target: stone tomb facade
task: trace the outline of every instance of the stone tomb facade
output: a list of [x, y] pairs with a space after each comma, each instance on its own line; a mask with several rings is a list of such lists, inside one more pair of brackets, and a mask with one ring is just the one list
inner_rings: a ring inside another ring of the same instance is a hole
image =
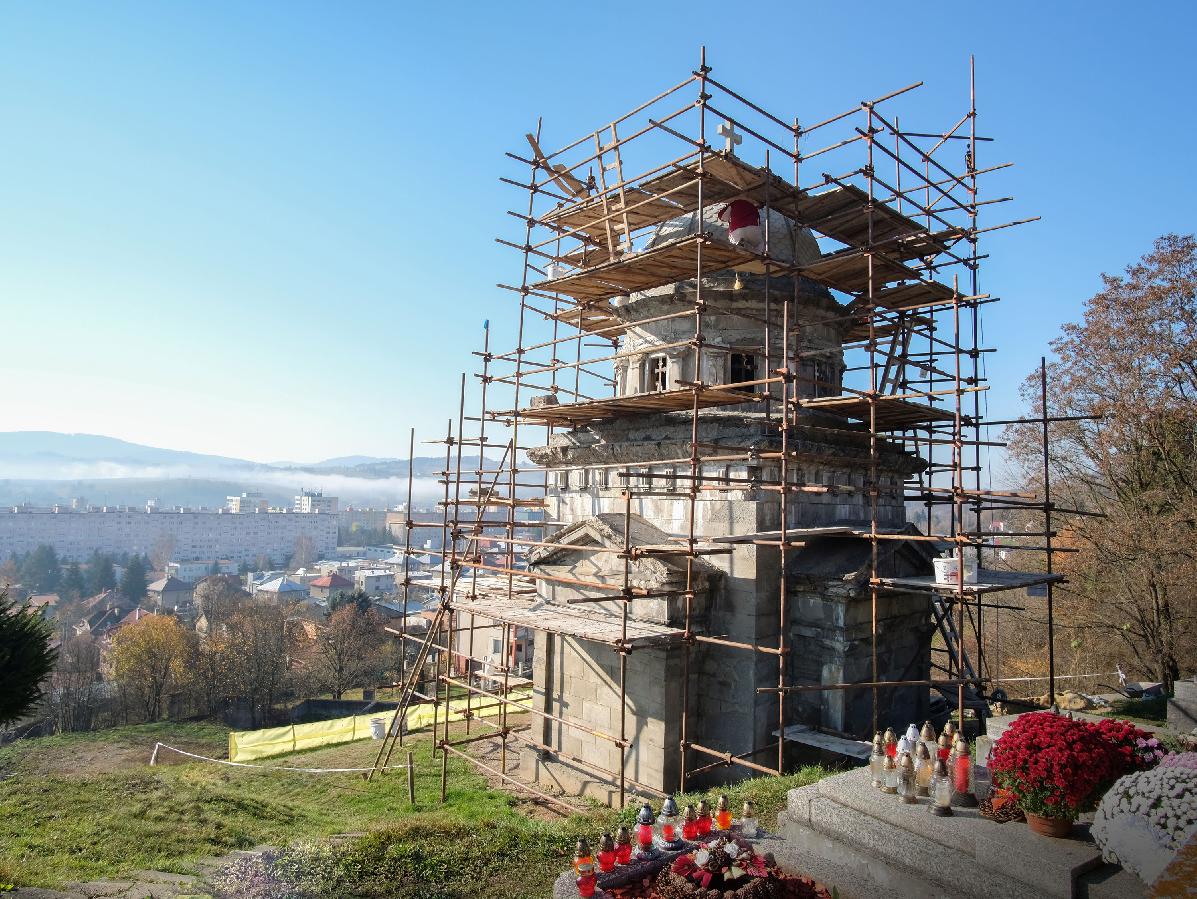
[[[627, 296], [611, 305], [627, 326], [614, 363], [617, 396], [683, 389], [683, 382], [734, 384], [761, 379], [782, 363], [782, 299], [790, 296], [791, 350], [800, 398], [839, 395], [844, 371], [844, 309], [826, 289], [805, 279], [724, 272], [704, 277], [703, 350], [675, 345], [694, 337], [693, 317], [660, 318], [694, 306], [694, 280]], [[690, 457], [691, 412], [639, 414], [610, 418], [556, 433], [529, 457], [551, 471], [548, 515], [566, 524], [545, 541], [579, 546], [533, 553], [529, 565], [548, 576], [624, 586], [625, 482], [632, 489], [630, 546], [681, 546], [689, 522]], [[695, 596], [691, 621], [694, 632], [765, 647], [777, 646], [782, 576], [779, 548], [733, 539], [780, 529], [780, 492], [764, 485], [780, 482], [780, 464], [761, 454], [781, 449], [776, 424], [765, 419], [761, 402], [699, 411], [698, 436], [709, 455], [751, 454], [746, 461], [700, 465], [701, 489], [695, 503], [695, 534], [703, 541], [729, 540], [726, 552], [693, 559]], [[689, 693], [682, 688], [686, 649], [679, 639], [671, 644], [634, 650], [626, 656], [627, 778], [659, 790], [674, 791], [680, 784], [681, 708], [688, 694], [688, 741], [735, 754], [759, 752], [777, 741], [778, 697], [756, 688], [778, 685], [777, 655], [698, 643], [691, 648]], [[812, 684], [870, 680], [872, 671], [869, 540], [842, 535], [816, 538], [787, 553], [787, 682]], [[787, 440], [798, 461], [788, 465], [791, 485], [812, 488], [787, 494], [787, 528], [868, 528], [869, 433], [840, 417], [803, 409]], [[539, 634], [533, 675], [536, 707], [591, 730], [620, 735], [619, 654], [609, 647], [558, 634]], [[525, 776], [610, 800], [614, 795], [603, 777], [557, 755], [572, 756], [601, 771], [618, 773], [622, 754], [613, 742], [545, 718], [540, 741], [556, 752], [528, 751], [521, 756]], [[930, 674], [931, 604], [927, 594], [887, 592], [878, 603], [878, 665], [881, 679], [926, 679]], [[862, 739], [871, 737], [872, 690], [789, 694], [786, 724], [803, 724]], [[926, 463], [883, 440], [879, 448], [877, 527], [895, 535], [907, 529], [902, 483]], [[631, 563], [630, 582], [657, 592], [686, 589], [686, 556], [654, 555]], [[820, 254], [811, 235], [774, 212], [770, 219], [770, 256], [809, 262]], [[930, 555], [923, 542], [885, 540], [879, 562], [883, 576], [930, 574]], [[927, 710], [926, 688], [883, 691], [881, 720], [921, 720]], [[632, 599], [630, 617], [684, 629], [684, 598]], [[584, 597], [586, 590], [546, 578], [537, 590], [549, 604]], [[696, 214], [662, 225], [654, 242], [695, 232]], [[591, 604], [595, 612], [619, 616], [622, 599]], [[711, 209], [704, 228], [716, 240], [727, 235]], [[703, 779], [739, 779], [745, 771], [732, 766]], [[689, 767], [705, 765], [711, 757], [693, 754]], [[753, 760], [772, 765], [775, 748]], [[768, 355], [764, 345], [764, 319], [770, 320]]]

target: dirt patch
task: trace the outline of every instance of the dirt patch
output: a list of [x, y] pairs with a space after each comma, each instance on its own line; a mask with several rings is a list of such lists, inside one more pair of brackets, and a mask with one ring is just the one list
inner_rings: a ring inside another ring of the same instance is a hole
[[[69, 735], [64, 738], [51, 737], [11, 744], [0, 758], [0, 770], [17, 777], [40, 777], [51, 776], [75, 779], [121, 773], [149, 766], [155, 743], [160, 741], [183, 750], [215, 758], [227, 757], [227, 746], [222, 746], [216, 736], [173, 732], [151, 733], [105, 736], [102, 731], [91, 735], [92, 739], [83, 739], [83, 735]], [[162, 749], [156, 760], [157, 765], [174, 765], [187, 763], [192, 759]]]

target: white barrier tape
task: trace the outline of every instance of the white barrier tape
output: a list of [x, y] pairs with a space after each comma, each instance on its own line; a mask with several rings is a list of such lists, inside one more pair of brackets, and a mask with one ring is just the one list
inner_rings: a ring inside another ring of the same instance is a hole
[[160, 742], [155, 744], [150, 764], [156, 764], [158, 748], [166, 749], [181, 755], [195, 759], [229, 766], [271, 771], [283, 771], [305, 773], [361, 773], [376, 770], [406, 769], [407, 764], [388, 766], [377, 769], [370, 767], [340, 768], [305, 768], [269, 765], [259, 765], [212, 758], [185, 751]]

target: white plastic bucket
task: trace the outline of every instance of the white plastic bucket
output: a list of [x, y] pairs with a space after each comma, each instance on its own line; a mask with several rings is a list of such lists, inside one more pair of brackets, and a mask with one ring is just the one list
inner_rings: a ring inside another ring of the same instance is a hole
[[386, 723], [384, 719], [375, 717], [370, 719], [370, 727], [371, 735], [374, 740], [383, 740], [386, 734]]
[[[954, 556], [944, 558], [939, 556], [933, 560], [936, 582], [939, 584], [950, 585], [958, 583], [958, 559]], [[973, 584], [977, 582], [978, 576], [978, 569], [975, 558], [971, 559], [966, 551], [965, 562], [964, 583]]]

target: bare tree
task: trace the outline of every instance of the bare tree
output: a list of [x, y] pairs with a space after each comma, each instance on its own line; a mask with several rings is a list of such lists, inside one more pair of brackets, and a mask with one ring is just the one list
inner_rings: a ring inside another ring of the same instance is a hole
[[95, 718], [96, 690], [101, 659], [101, 651], [95, 640], [89, 635], [68, 638], [60, 647], [57, 664], [53, 678], [50, 707], [56, 730], [69, 732], [90, 729]]
[[197, 583], [193, 595], [193, 601], [207, 621], [209, 634], [215, 634], [249, 598], [249, 594], [242, 590], [236, 576], [208, 576]]
[[288, 675], [289, 644], [285, 611], [277, 606], [251, 604], [233, 614], [224, 625], [226, 637], [233, 694], [246, 700], [249, 705], [254, 727], [258, 726], [268, 715], [284, 688]]
[[176, 539], [174, 535], [169, 533], [164, 533], [155, 539], [150, 550], [149, 557], [154, 571], [163, 571], [172, 558], [176, 547]]
[[347, 689], [375, 682], [386, 665], [383, 650], [387, 641], [383, 628], [383, 619], [372, 609], [363, 611], [356, 605], [351, 603], [340, 606], [332, 613], [325, 628], [317, 638], [316, 649], [311, 662], [312, 672], [317, 682], [339, 700]]
[[[1170, 687], [1181, 671], [1197, 667], [1197, 440], [1197, 243], [1192, 236], [1168, 235], [1156, 240], [1153, 250], [1119, 276], [1103, 275], [1104, 288], [1086, 303], [1082, 322], [1065, 325], [1052, 347], [1057, 360], [1048, 367], [1052, 387], [1048, 415], [1068, 419], [1050, 424], [1053, 497], [1061, 505], [1099, 514], [1071, 519], [1059, 536], [1063, 545], [1077, 551], [1060, 562], [1071, 583], [1059, 591], [1063, 622], [1074, 631], [1070, 642], [1094, 643], [1095, 655], [1130, 661]], [[1038, 427], [1023, 424], [1012, 429], [1010, 453], [1034, 488], [1042, 482]], [[1024, 384], [1024, 397], [1037, 413], [1041, 408], [1037, 375]]]

